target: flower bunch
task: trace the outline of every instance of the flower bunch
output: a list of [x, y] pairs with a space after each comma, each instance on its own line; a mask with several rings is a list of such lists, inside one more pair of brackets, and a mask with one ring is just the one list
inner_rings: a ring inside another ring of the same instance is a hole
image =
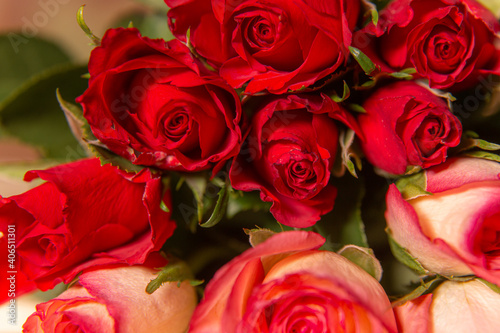
[[[162, 22], [169, 24], [171, 40], [143, 36], [140, 25], [108, 29], [101, 40], [92, 33], [79, 10], [78, 23], [95, 44], [88, 63], [87, 86], [72, 103], [63, 98], [63, 87], [56, 94], [73, 133], [85, 153], [85, 158], [26, 173], [24, 180], [42, 179], [43, 183], [22, 194], [0, 198], [1, 253], [13, 254], [10, 270], [16, 271], [15, 288], [18, 294], [67, 283], [68, 289], [53, 299], [39, 305], [23, 326], [25, 332], [392, 332], [494, 332], [500, 323], [500, 317], [493, 309], [500, 301], [500, 157], [494, 153], [500, 146], [482, 139], [472, 130], [498, 141], [498, 76], [500, 72], [500, 25], [494, 14], [476, 0], [400, 0], [384, 1], [350, 0], [285, 1], [279, 0], [166, 0]], [[197, 302], [194, 287], [206, 282], [202, 298]], [[2, 296], [4, 301], [14, 300], [6, 291]], [[382, 279], [383, 268], [390, 276]]]

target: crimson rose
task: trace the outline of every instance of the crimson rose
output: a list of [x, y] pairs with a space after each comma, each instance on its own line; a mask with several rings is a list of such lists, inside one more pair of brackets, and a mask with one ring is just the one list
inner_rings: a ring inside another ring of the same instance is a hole
[[183, 171], [196, 171], [210, 168], [222, 163], [237, 154], [242, 137], [239, 125], [241, 114], [241, 105], [236, 92], [222, 79], [213, 75], [197, 63], [186, 46], [175, 39], [167, 43], [162, 40], [153, 40], [140, 36], [137, 29], [111, 29], [105, 35], [100, 46], [93, 50], [89, 63], [90, 80], [88, 90], [77, 99], [83, 106], [84, 114], [95, 136], [111, 150], [136, 164]]
[[428, 79], [431, 87], [441, 88], [465, 89], [477, 83], [479, 77], [489, 74], [500, 74], [500, 54], [498, 33], [500, 29], [500, 25], [494, 15], [482, 5], [474, 0], [393, 0], [381, 13], [382, 29], [387, 29], [386, 34], [381, 37], [378, 48], [383, 59], [393, 68], [400, 69], [407, 67], [415, 67], [419, 76]]
[[274, 98], [258, 109], [252, 120], [252, 128], [247, 140], [248, 144], [235, 159], [230, 170], [231, 183], [234, 188], [245, 191], [260, 190], [261, 199], [273, 203], [270, 211], [280, 223], [294, 227], [307, 227], [313, 225], [324, 214], [332, 210], [337, 190], [329, 183], [330, 173], [337, 149], [338, 131], [335, 123], [328, 114], [341, 113], [340, 107], [326, 95], [289, 95]]
[[147, 168], [137, 174], [125, 173], [108, 164], [101, 167], [99, 159], [88, 159], [54, 167], [44, 171], [31, 171], [26, 174], [25, 180], [40, 178], [47, 182], [20, 195], [7, 198], [0, 198], [0, 231], [6, 234], [7, 225], [15, 225], [16, 233], [16, 248], [21, 271], [41, 289], [45, 290], [53, 287], [60, 282], [68, 283], [81, 271], [91, 267], [114, 264], [142, 264], [150, 253], [159, 250], [166, 240], [172, 235], [175, 225], [170, 219], [170, 215], [160, 208], [161, 200], [170, 208], [170, 194], [167, 190], [163, 196], [161, 178], [153, 176]]
[[461, 123], [451, 112], [446, 102], [428, 90], [415, 83], [401, 81], [379, 89], [364, 102], [363, 106], [367, 112], [358, 116], [358, 121], [365, 138], [362, 142], [362, 148], [368, 160], [374, 165], [392, 174], [404, 174], [408, 166], [418, 166], [426, 168], [446, 161], [448, 147], [453, 147], [459, 144], [462, 130]]
[[291, 1], [274, 0], [270, 1], [248, 0], [225, 1], [219, 0], [188, 0], [184, 1], [164, 0], [171, 9], [169, 13], [170, 27], [176, 37], [185, 41], [188, 29], [190, 36], [189, 40], [199, 54], [206, 58], [214, 66], [220, 69], [220, 74], [234, 87], [241, 87], [248, 82], [244, 92], [251, 94], [266, 90], [272, 93], [280, 94], [292, 90], [297, 90], [305, 86], [309, 86], [333, 73], [340, 67], [346, 64], [349, 54], [348, 48], [351, 44], [352, 32], [357, 22], [360, 8], [359, 0], [307, 1], [303, 0]]

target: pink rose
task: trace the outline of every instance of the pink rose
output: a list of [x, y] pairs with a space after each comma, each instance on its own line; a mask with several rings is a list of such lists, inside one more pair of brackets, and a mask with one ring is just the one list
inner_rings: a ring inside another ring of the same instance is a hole
[[498, 332], [500, 317], [498, 310], [500, 306], [500, 294], [492, 290], [478, 279], [466, 282], [457, 282], [447, 281], [442, 284], [430, 294], [421, 296], [394, 309], [400, 333], [425, 333], [470, 332], [493, 333]]
[[373, 277], [345, 258], [333, 252], [317, 250], [324, 242], [323, 238], [316, 233], [301, 231], [291, 231], [277, 234], [232, 260], [218, 271], [207, 286], [204, 298], [195, 311], [190, 326], [189, 333], [276, 332], [324, 332], [328, 331], [385, 332], [396, 332], [396, 325], [390, 303], [382, 287]]
[[66, 332], [111, 333], [115, 332], [128, 333], [154, 333], [158, 332], [182, 333], [186, 331], [191, 315], [196, 305], [196, 294], [193, 287], [187, 282], [182, 283], [179, 288], [176, 282], [166, 283], [151, 295], [146, 293], [145, 289], [150, 280], [156, 277], [157, 270], [142, 266], [123, 267], [102, 269], [84, 273], [80, 276], [78, 284], [71, 287], [56, 298], [36, 306], [36, 312], [29, 317], [23, 326], [23, 333], [59, 333]]
[[432, 193], [432, 195], [416, 195], [405, 199], [395, 185], [391, 185], [387, 195], [387, 206], [386, 217], [389, 230], [394, 240], [407, 250], [427, 271], [447, 276], [459, 276], [473, 274], [500, 285], [500, 163], [474, 158], [453, 158], [443, 164], [427, 170], [424, 174], [425, 178], [421, 185], [425, 191]]
[[447, 157], [448, 148], [456, 146], [460, 143], [462, 128], [460, 121], [453, 115], [444, 99], [437, 96], [427, 89], [413, 82], [398, 82], [376, 90], [362, 105], [367, 112], [358, 116], [359, 124], [364, 135], [362, 142], [362, 148], [369, 162], [383, 170], [392, 174], [404, 174], [408, 166], [418, 166], [425, 168], [444, 162]]

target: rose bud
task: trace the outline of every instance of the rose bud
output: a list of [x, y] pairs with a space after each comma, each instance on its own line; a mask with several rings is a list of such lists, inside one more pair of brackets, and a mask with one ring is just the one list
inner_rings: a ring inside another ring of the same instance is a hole
[[500, 163], [474, 158], [454, 158], [441, 165], [428, 169], [423, 175], [425, 180], [411, 186], [422, 186], [422, 193], [403, 196], [393, 183], [390, 187], [386, 197], [387, 207], [386, 216], [388, 228], [392, 238], [420, 263], [425, 272], [431, 272], [450, 277], [474, 274], [500, 286]]
[[242, 150], [231, 166], [230, 177], [232, 186], [236, 189], [244, 191], [260, 190], [261, 200], [273, 203], [270, 211], [280, 223], [294, 227], [307, 227], [316, 223], [322, 215], [332, 210], [336, 194], [336, 188], [329, 183], [330, 176], [337, 149], [338, 131], [335, 122], [328, 114], [344, 112], [325, 95], [289, 95], [272, 99], [259, 108], [253, 117], [251, 131], [247, 139], [248, 144]]
[[482, 282], [476, 279], [466, 282], [457, 282], [447, 281], [436, 288], [432, 294], [427, 294], [394, 308], [400, 333], [443, 333], [470, 332], [493, 333], [497, 332], [500, 319], [498, 312], [500, 305], [500, 294], [492, 290]]
[[428, 90], [415, 83], [401, 81], [376, 90], [363, 104], [366, 113], [359, 115], [358, 121], [364, 136], [361, 144], [364, 153], [371, 164], [391, 174], [404, 174], [409, 166], [417, 166], [425, 168], [442, 163], [446, 160], [448, 148], [456, 146], [460, 143], [462, 128], [460, 121], [452, 114], [446, 102]]
[[290, 90], [294, 91], [312, 85], [316, 82], [327, 77], [346, 64], [349, 57], [348, 48], [351, 44], [352, 32], [356, 25], [360, 10], [360, 0], [284, 1], [251, 1], [190, 0], [184, 1], [164, 0], [171, 9], [168, 14], [171, 31], [178, 38], [185, 41], [189, 30], [189, 39], [196, 51], [214, 66], [220, 69], [220, 74], [234, 87], [238, 88], [248, 83], [244, 90], [248, 95], [266, 90], [274, 94], [281, 94]]
[[136, 174], [124, 172], [108, 164], [101, 166], [99, 159], [87, 159], [54, 167], [44, 171], [30, 171], [25, 176], [25, 181], [40, 178], [47, 182], [23, 194], [7, 198], [0, 198], [0, 231], [5, 235], [9, 225], [15, 225], [16, 233], [16, 250], [21, 271], [42, 290], [50, 289], [60, 282], [68, 283], [82, 270], [103, 265], [118, 264], [142, 264], [151, 252], [158, 251], [172, 234], [176, 225], [170, 218], [170, 214], [161, 209], [161, 202], [170, 207], [170, 191], [163, 191], [161, 179], [146, 169]]
[[113, 152], [126, 158], [136, 164], [181, 171], [197, 171], [218, 166], [237, 154], [242, 138], [240, 127], [241, 107], [239, 98], [236, 93], [225, 81], [209, 72], [195, 60], [186, 46], [176, 40], [168, 42], [141, 37], [137, 29], [120, 29], [109, 29], [102, 40], [101, 45], [93, 50], [89, 62], [90, 81], [88, 89], [76, 100], [83, 105], [84, 114], [94, 135]]
[[388, 298], [378, 281], [355, 264], [340, 255], [333, 252], [316, 250], [324, 243], [324, 239], [318, 234], [302, 231], [290, 231], [277, 234], [235, 258], [220, 269], [208, 284], [203, 299], [194, 312], [190, 326], [189, 333], [278, 332], [396, 332], [395, 318]]
[[188, 282], [184, 282], [178, 287], [176, 282], [168, 282], [163, 285], [151, 295], [146, 293], [145, 288], [150, 281], [156, 277], [157, 271], [151, 268], [140, 266], [125, 267], [109, 268], [86, 272], [79, 276], [79, 282], [54, 299], [36, 306], [36, 312], [31, 315], [23, 325], [23, 333], [80, 332], [99, 333], [103, 332], [110, 333], [117, 332], [128, 333], [158, 333], [162, 332], [177, 333], [185, 333], [190, 319], [197, 302], [195, 290]]
[[410, 67], [415, 67], [418, 76], [429, 80], [429, 85], [434, 88], [460, 90], [468, 88], [474, 85], [483, 77], [490, 74], [500, 75], [500, 54], [498, 33], [500, 29], [500, 25], [494, 15], [482, 5], [474, 0], [393, 0], [380, 14], [381, 28], [387, 31], [380, 39], [377, 47], [381, 57], [388, 65], [397, 70]]

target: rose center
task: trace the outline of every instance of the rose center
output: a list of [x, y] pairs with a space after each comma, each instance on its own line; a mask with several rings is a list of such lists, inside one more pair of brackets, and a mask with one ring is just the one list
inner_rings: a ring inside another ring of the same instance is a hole
[[500, 256], [500, 213], [495, 214], [484, 219], [483, 225], [480, 236], [480, 244], [481, 252], [485, 254], [488, 257], [496, 257]]
[[192, 121], [190, 115], [186, 111], [182, 110], [172, 110], [164, 119], [163, 124], [164, 132], [165, 136], [173, 141], [177, 141], [181, 139], [185, 135], [189, 132], [191, 125]]
[[65, 237], [62, 235], [47, 235], [39, 239], [38, 243], [42, 251], [45, 255], [45, 258], [50, 265], [53, 265], [59, 262], [68, 252], [68, 250]]
[[438, 118], [430, 117], [424, 120], [424, 121], [418, 129], [416, 133], [416, 143], [424, 157], [427, 157], [433, 154], [437, 146], [441, 144], [441, 140], [444, 134], [444, 127], [441, 121]]
[[252, 20], [251, 28], [249, 36], [249, 40], [254, 44], [260, 47], [267, 47], [271, 46], [274, 42], [275, 38], [275, 30], [273, 26], [271, 26], [267, 20], [261, 17], [257, 17]]
[[465, 50], [464, 42], [465, 44], [466, 42], [463, 37], [459, 36], [455, 30], [460, 28], [453, 25], [451, 28], [443, 25], [437, 25], [431, 32], [426, 42], [425, 51], [428, 60], [428, 64], [431, 69], [436, 72], [445, 74], [454, 71], [460, 64], [463, 60], [462, 57]]

